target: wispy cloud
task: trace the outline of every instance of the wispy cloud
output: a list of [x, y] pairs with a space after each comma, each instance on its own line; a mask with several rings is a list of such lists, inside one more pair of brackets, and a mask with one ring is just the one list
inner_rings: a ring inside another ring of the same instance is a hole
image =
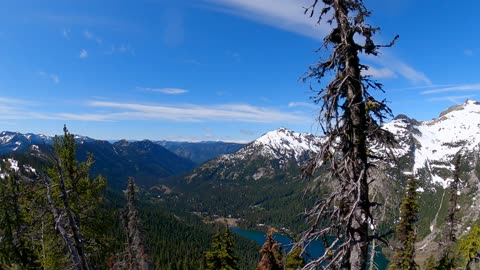
[[83, 48], [80, 52], [79, 57], [82, 58], [87, 58], [89, 56], [88, 52], [84, 49]]
[[90, 40], [94, 40], [96, 43], [101, 44], [103, 43], [103, 39], [100, 37], [95, 35], [91, 32], [87, 30], [85, 30], [83, 34], [84, 34], [85, 39]]
[[456, 86], [448, 87], [441, 88], [429, 90], [421, 92], [421, 93], [425, 95], [432, 94], [442, 93], [451, 92], [470, 91], [480, 91], [480, 84], [463, 84], [465, 85], [460, 85]]
[[71, 33], [70, 29], [63, 29], [62, 32], [63, 37], [66, 39], [70, 39], [70, 33]]
[[187, 91], [189, 90], [178, 88], [154, 88], [142, 87], [138, 87], [136, 88], [143, 91], [156, 92], [172, 95], [184, 94], [190, 91]]
[[437, 97], [431, 98], [427, 100], [432, 102], [439, 101], [449, 101], [455, 104], [458, 104], [463, 102], [467, 99], [470, 99], [476, 96], [474, 95], [462, 95], [458, 96], [453, 96]]
[[435, 84], [437, 85], [431, 84], [433, 85], [424, 85], [408, 87], [399, 88], [389, 89], [389, 91], [395, 91], [412, 90], [431, 89], [436, 88], [441, 88], [455, 86], [459, 85], [457, 84]]
[[45, 71], [41, 71], [37, 73], [43, 78], [51, 80], [54, 84], [59, 84], [60, 80], [59, 76], [57, 74], [44, 72]]
[[[254, 122], [259, 123], [297, 123], [300, 121], [312, 121], [302, 115], [294, 114], [290, 112], [283, 112], [275, 109], [263, 107], [258, 107], [247, 104], [231, 104], [209, 105], [184, 104], [182, 105], [162, 105], [164, 104], [153, 105], [134, 103], [111, 102], [105, 101], [89, 101], [88, 106], [95, 107], [107, 108], [115, 110], [107, 114], [103, 113], [101, 120], [125, 120], [129, 119], [144, 120], [161, 120], [186, 122], [223, 121]], [[97, 120], [97, 115], [80, 115], [76, 116], [89, 118], [93, 121]]]
[[245, 129], [241, 129], [240, 132], [242, 134], [251, 136], [252, 135], [256, 134], [257, 132], [257, 131]]
[[474, 50], [469, 49], [465, 49], [464, 51], [464, 55], [467, 56], [472, 56], [474, 54], [473, 51]]
[[397, 76], [397, 74], [391, 70], [392, 69], [386, 67], [382, 68], [369, 67], [369, 69], [368, 70], [364, 70], [362, 71], [362, 75], [367, 76], [372, 76], [372, 77], [377, 79], [386, 78], [396, 78]]
[[131, 55], [135, 55], [135, 52], [133, 48], [128, 44], [123, 44], [119, 45], [112, 45], [110, 49], [104, 53], [108, 55], [117, 54], [121, 54], [130, 53]]
[[304, 107], [313, 109], [317, 109], [318, 107], [311, 103], [303, 102], [289, 102], [288, 105], [289, 108], [298, 107]]
[[387, 51], [384, 51], [381, 56], [365, 55], [360, 56], [367, 62], [382, 66], [383, 67], [379, 69], [374, 67], [373, 70], [376, 70], [378, 75], [388, 76], [392, 77], [399, 76], [404, 78], [410, 82], [414, 84], [418, 84], [431, 85], [432, 81], [428, 77], [427, 75], [422, 72], [417, 70], [403, 61], [399, 59]]
[[[132, 120], [139, 121], [195, 122], [226, 122], [273, 123], [281, 124], [294, 123], [313, 121], [311, 118], [298, 112], [284, 111], [269, 107], [260, 107], [247, 104], [224, 104], [210, 105], [188, 104], [157, 104], [135, 103], [92, 100], [78, 105], [82, 107], [75, 106], [63, 111], [52, 111], [43, 105], [30, 103], [27, 101], [12, 99], [5, 97], [0, 97], [0, 120], [33, 120], [31, 119], [46, 120], [82, 121], [89, 122], [116, 122]], [[250, 133], [248, 130], [243, 133]]]
[[209, 2], [217, 4], [217, 11], [234, 14], [252, 20], [291, 32], [311, 37], [318, 40], [322, 40], [324, 35], [330, 30], [330, 27], [324, 24], [317, 24], [317, 19], [304, 15], [304, 7], [309, 6], [310, 1], [304, 0], [264, 0], [260, 1], [256, 0], [206, 0]]
[[[312, 0], [213, 0], [203, 0], [210, 3], [214, 3], [217, 11], [232, 14], [280, 29], [298, 34], [322, 41], [325, 35], [330, 32], [331, 26], [325, 22], [317, 23], [318, 15], [315, 15], [311, 18], [304, 14], [304, 7], [308, 7], [312, 4]], [[421, 72], [394, 56], [384, 53], [379, 57], [366, 57], [381, 67], [368, 71], [372, 73], [376, 71], [377, 78], [392, 78], [396, 76], [402, 77], [413, 83], [417, 84], [421, 83], [428, 84], [432, 83], [428, 76]]]
[[182, 12], [178, 9], [168, 8], [164, 10], [162, 17], [163, 19], [163, 33], [162, 37], [165, 44], [170, 47], [175, 47], [182, 44], [184, 42], [185, 38], [184, 16]]

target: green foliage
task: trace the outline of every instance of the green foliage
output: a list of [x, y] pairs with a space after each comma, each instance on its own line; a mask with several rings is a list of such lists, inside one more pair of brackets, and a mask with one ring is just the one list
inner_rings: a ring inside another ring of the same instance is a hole
[[470, 263], [480, 255], [480, 229], [477, 224], [475, 224], [467, 235], [460, 239], [458, 248], [460, 256], [461, 256], [464, 261], [464, 266], [470, 265]]
[[[76, 142], [74, 136], [64, 126], [64, 135], [60, 137], [56, 136], [54, 139], [53, 145], [55, 152], [52, 157], [54, 165], [47, 169], [47, 173], [52, 182], [51, 187], [55, 207], [71, 212], [81, 234], [83, 246], [86, 254], [94, 254], [89, 258], [91, 265], [106, 266], [107, 248], [104, 237], [104, 232], [109, 229], [105, 227], [104, 222], [108, 215], [100, 206], [103, 202], [103, 193], [106, 185], [106, 181], [103, 177], [98, 176], [93, 179], [90, 178], [89, 171], [93, 163], [93, 156], [90, 154], [85, 162], [78, 162], [76, 158]], [[65, 198], [62, 188], [68, 191], [68, 198]]]
[[288, 254], [286, 260], [286, 270], [297, 270], [302, 268], [305, 264], [305, 260], [302, 255], [301, 253], [302, 251], [300, 247], [299, 246], [295, 246]]
[[233, 270], [238, 269], [237, 266], [238, 259], [233, 253], [234, 242], [232, 236], [230, 229], [227, 226], [224, 233], [219, 230], [214, 236], [211, 245], [211, 251], [205, 252], [205, 256], [206, 268], [208, 270]]
[[396, 269], [406, 269], [404, 270], [416, 269], [416, 264], [414, 260], [415, 254], [416, 228], [415, 224], [418, 219], [419, 204], [416, 190], [419, 181], [414, 178], [410, 178], [407, 183], [407, 187], [406, 194], [402, 202], [400, 209], [400, 220], [397, 228], [397, 232], [396, 236], [400, 244], [400, 245], [394, 257]]
[[442, 257], [438, 263], [438, 265], [436, 268], [436, 270], [445, 270], [456, 269], [454, 268], [456, 265], [456, 259], [448, 255], [446, 255]]
[[243, 218], [240, 224], [241, 228], [256, 228], [256, 224], [265, 224], [288, 228], [294, 232], [300, 232], [306, 227], [302, 213], [314, 204], [314, 194], [305, 192], [306, 181], [289, 176], [300, 171], [284, 172], [279, 170], [273, 179], [263, 179], [256, 181], [239, 178], [231, 181], [219, 179], [217, 175], [203, 174], [195, 178], [197, 182], [185, 183], [185, 179], [173, 179], [178, 181], [173, 188], [174, 193], [169, 195], [161, 194], [169, 208], [173, 209], [177, 212], [185, 211], [202, 213], [206, 216], [229, 216]]
[[1, 171], [3, 172], [0, 178], [0, 269], [12, 267], [12, 268], [33, 269], [38, 267], [38, 262], [33, 250], [33, 244], [31, 240], [28, 236], [28, 228], [26, 225], [28, 218], [28, 207], [23, 194], [25, 190], [21, 182], [23, 180], [14, 171], [4, 167]]
[[425, 262], [424, 269], [425, 270], [436, 270], [436, 261], [434, 256], [432, 255], [430, 256], [429, 256]]

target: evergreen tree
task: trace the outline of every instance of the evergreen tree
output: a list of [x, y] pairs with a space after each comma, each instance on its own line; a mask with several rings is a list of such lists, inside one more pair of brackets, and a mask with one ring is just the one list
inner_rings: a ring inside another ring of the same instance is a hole
[[302, 268], [305, 264], [305, 260], [302, 255], [302, 250], [299, 246], [295, 246], [288, 254], [286, 260], [286, 270], [295, 270], [302, 269]]
[[464, 269], [470, 269], [472, 262], [480, 259], [480, 229], [476, 223], [468, 234], [461, 239], [460, 239], [458, 248], [460, 255], [463, 259], [465, 263], [464, 264]]
[[400, 244], [395, 255], [394, 260], [395, 269], [410, 270], [417, 269], [417, 265], [414, 260], [415, 256], [416, 228], [415, 224], [418, 219], [419, 206], [416, 188], [417, 190], [418, 181], [412, 177], [407, 182], [406, 194], [402, 202], [400, 209], [400, 219], [397, 228], [397, 238]]
[[123, 223], [127, 238], [126, 245], [126, 249], [122, 256], [122, 259], [114, 265], [113, 269], [138, 270], [148, 270], [155, 269], [144, 240], [144, 235], [140, 225], [140, 220], [136, 204], [135, 187], [134, 180], [131, 176], [128, 181], [127, 192], [127, 205], [123, 215]]
[[205, 253], [206, 270], [234, 270], [238, 269], [237, 265], [238, 259], [234, 254], [234, 241], [230, 230], [228, 226], [227, 226], [223, 235], [220, 230], [214, 235], [211, 245], [211, 250]]
[[[328, 196], [319, 201], [307, 214], [310, 218], [310, 228], [305, 232], [302, 240], [306, 242], [328, 236], [338, 236], [325, 246], [325, 253], [319, 258], [305, 265], [307, 269], [313, 269], [327, 262], [326, 269], [344, 268], [348, 269], [361, 270], [366, 269], [369, 241], [369, 222], [373, 223], [373, 218], [370, 210], [374, 203], [370, 201], [368, 176], [370, 167], [367, 141], [380, 144], [393, 142], [393, 135], [380, 128], [385, 116], [391, 116], [391, 112], [384, 101], [378, 101], [370, 95], [370, 90], [382, 90], [382, 85], [361, 73], [369, 68], [360, 62], [359, 54], [377, 56], [379, 48], [394, 45], [376, 45], [372, 38], [378, 29], [365, 22], [370, 13], [362, 0], [312, 0], [313, 4], [304, 11], [311, 16], [315, 15], [315, 8], [322, 3], [319, 21], [325, 20], [334, 28], [324, 39], [322, 50], [329, 53], [328, 57], [311, 66], [304, 80], [310, 79], [317, 83], [321, 83], [325, 76], [333, 75], [333, 80], [325, 86], [320, 86], [314, 101], [321, 104], [320, 115], [320, 123], [327, 140], [322, 143], [319, 154], [304, 171], [308, 175], [313, 175], [318, 167], [325, 163], [330, 164], [330, 171], [336, 184], [335, 190]], [[362, 44], [356, 43], [361, 40]]]
[[273, 228], [270, 228], [266, 235], [266, 240], [261, 249], [260, 252], [262, 256], [256, 270], [283, 270], [283, 259], [282, 248], [281, 244], [274, 240], [273, 236], [275, 231]]
[[15, 171], [10, 169], [7, 161], [5, 164], [6, 166], [0, 169], [1, 174], [0, 179], [0, 269], [4, 268], [23, 269], [34, 269], [39, 267], [38, 260], [33, 250], [33, 244], [28, 234], [29, 230], [26, 218], [26, 212], [29, 207], [28, 203], [23, 196], [24, 190], [21, 177]]
[[432, 255], [428, 257], [425, 263], [424, 269], [427, 270], [437, 270], [435, 257]]
[[55, 136], [53, 145], [56, 152], [50, 157], [54, 166], [47, 170], [48, 177], [44, 177], [47, 201], [54, 223], [56, 233], [60, 236], [68, 250], [69, 256], [74, 268], [80, 270], [86, 270], [90, 269], [90, 265], [87, 254], [93, 254], [99, 251], [100, 242], [102, 232], [98, 230], [98, 223], [103, 222], [96, 217], [103, 199], [102, 193], [106, 183], [104, 179], [100, 176], [90, 180], [89, 170], [94, 161], [91, 155], [86, 161], [81, 163], [76, 160], [76, 142], [74, 136], [64, 126], [64, 133], [62, 137]]
[[219, 230], [214, 234], [213, 239], [211, 245], [211, 251], [205, 252], [206, 270], [216, 270], [221, 269], [222, 263], [221, 259], [222, 245], [223, 240], [222, 239], [222, 235], [220, 230]]
[[230, 270], [237, 269], [238, 258], [234, 254], [234, 242], [233, 238], [232, 233], [228, 226], [227, 226], [225, 231], [224, 234], [224, 254], [223, 258], [224, 264], [224, 269]]

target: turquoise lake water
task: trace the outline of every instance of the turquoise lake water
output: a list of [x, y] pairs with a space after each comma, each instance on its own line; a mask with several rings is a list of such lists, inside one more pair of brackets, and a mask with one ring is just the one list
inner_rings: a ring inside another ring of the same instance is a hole
[[[265, 233], [258, 231], [247, 230], [243, 230], [238, 228], [232, 227], [231, 230], [235, 233], [244, 237], [252, 240], [262, 246], [265, 241]], [[323, 253], [324, 249], [322, 243], [318, 241], [311, 244], [307, 250], [312, 257], [317, 258], [324, 254]], [[291, 239], [284, 235], [279, 234], [275, 234], [274, 238], [277, 242], [281, 243], [283, 247], [287, 252], [291, 249], [293, 245]], [[376, 258], [375, 261], [380, 270], [386, 269], [388, 265], [388, 261], [383, 254], [379, 254]]]

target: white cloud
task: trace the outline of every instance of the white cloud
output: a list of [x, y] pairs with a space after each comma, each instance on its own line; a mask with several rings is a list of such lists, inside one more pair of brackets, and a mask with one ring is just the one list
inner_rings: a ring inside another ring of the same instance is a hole
[[288, 105], [289, 108], [298, 107], [303, 107], [315, 109], [317, 109], [320, 107], [315, 106], [315, 104], [304, 102], [289, 102]]
[[421, 93], [427, 95], [429, 94], [433, 94], [450, 92], [469, 91], [480, 91], [480, 84], [463, 84], [465, 85], [460, 85], [456, 86], [441, 88], [430, 90], [424, 91]]
[[103, 43], [103, 39], [102, 38], [95, 35], [91, 32], [87, 30], [85, 32], [84, 30], [84, 35], [85, 39], [89, 40], [93, 40], [99, 44], [102, 44]]
[[304, 7], [309, 6], [310, 1], [306, 0], [261, 0], [206, 0], [221, 6], [221, 9], [216, 9], [222, 12], [230, 13], [272, 26], [276, 28], [280, 28], [287, 31], [311, 37], [318, 40], [322, 40], [324, 35], [329, 32], [330, 27], [324, 23], [320, 24], [317, 24], [317, 18], [311, 18], [304, 14]]
[[416, 70], [412, 67], [400, 61], [393, 61], [391, 64], [394, 69], [401, 75], [405, 78], [414, 83], [419, 83], [432, 84], [431, 80], [422, 72]]
[[79, 57], [82, 58], [87, 58], [88, 56], [88, 52], [84, 49], [83, 48], [80, 52], [80, 53]]
[[144, 91], [157, 92], [165, 94], [174, 95], [183, 94], [188, 92], [189, 91], [185, 89], [175, 88], [152, 88], [140, 87], [136, 87], [139, 89]]
[[[319, 41], [323, 41], [324, 36], [330, 32], [331, 26], [324, 21], [318, 24], [318, 13], [311, 18], [304, 14], [304, 7], [308, 7], [312, 4], [313, 0], [205, 0], [205, 1], [216, 4], [217, 11], [233, 14], [242, 17], [277, 28], [312, 38]], [[377, 71], [378, 78], [390, 78], [398, 75], [413, 83], [418, 84], [420, 83], [431, 84], [431, 80], [422, 72], [415, 69], [402, 61], [391, 55], [387, 57], [387, 53], [382, 53], [380, 57], [371, 56], [365, 57], [381, 66]], [[321, 6], [317, 6], [317, 11], [321, 10]]]
[[71, 33], [70, 29], [63, 29], [62, 34], [65, 39], [70, 39], [70, 31]]
[[[400, 76], [406, 79], [410, 82], [416, 84], [422, 84], [431, 85], [432, 83], [428, 76], [422, 72], [415, 69], [401, 60], [397, 59], [397, 58], [387, 51], [383, 51], [381, 56], [367, 55], [361, 55], [361, 58], [367, 62], [382, 66], [384, 68], [377, 69], [377, 71], [384, 71], [384, 75], [390, 75], [387, 73], [392, 72], [391, 76]], [[381, 75], [380, 73], [376, 75]]]
[[89, 39], [93, 39], [94, 36], [92, 35], [94, 34], [88, 31], [84, 31], [84, 36], [85, 38], [91, 40]]
[[189, 122], [220, 121], [255, 122], [258, 123], [293, 123], [313, 121], [302, 115], [284, 112], [270, 108], [258, 107], [247, 104], [234, 104], [204, 105], [186, 104], [180, 105], [176, 104], [158, 105], [152, 105], [133, 103], [112, 102], [104, 101], [89, 101], [88, 106], [95, 107], [107, 108], [115, 110], [109, 113], [98, 115], [76, 115], [76, 117], [83, 117], [91, 119], [94, 121], [100, 119], [104, 121], [109, 120], [125, 120], [129, 119], [144, 120], [160, 120]]
[[428, 99], [428, 101], [449, 101], [455, 104], [459, 104], [464, 102], [465, 100], [470, 99], [475, 96], [473, 95], [463, 95], [459, 96], [453, 96], [437, 97]]
[[370, 66], [368, 70], [364, 70], [362, 71], [362, 75], [367, 76], [371, 76], [376, 79], [387, 78], [395, 78], [398, 76], [391, 69], [386, 67], [382, 68], [375, 68]]
[[111, 50], [106, 51], [105, 54], [110, 55], [117, 53], [120, 54], [130, 53], [131, 55], [135, 55], [135, 52], [133, 48], [128, 44], [122, 44], [120, 45], [112, 45], [110, 49]]
[[50, 74], [50, 77], [54, 83], [54, 84], [58, 84], [60, 81], [59, 76], [55, 74]]
[[41, 71], [38, 73], [41, 77], [49, 79], [55, 84], [59, 84], [60, 80], [59, 76], [57, 74], [44, 72], [45, 71]]

